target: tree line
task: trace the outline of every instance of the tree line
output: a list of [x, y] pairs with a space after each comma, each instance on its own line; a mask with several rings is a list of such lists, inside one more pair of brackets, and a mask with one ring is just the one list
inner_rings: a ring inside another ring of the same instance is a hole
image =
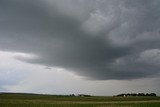
[[124, 96], [122, 97], [131, 96], [158, 96], [154, 93], [126, 93], [128, 94], [122, 93], [124, 94], [115, 95], [118, 96]]

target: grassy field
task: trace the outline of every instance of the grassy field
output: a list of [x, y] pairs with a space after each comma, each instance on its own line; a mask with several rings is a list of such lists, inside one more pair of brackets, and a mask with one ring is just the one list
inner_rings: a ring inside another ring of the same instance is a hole
[[11, 94], [7, 93], [9, 94], [0, 94], [0, 107], [160, 107], [160, 97], [100, 97], [96, 96], [88, 97], [68, 96], [64, 96], [46, 95], [26, 94]]

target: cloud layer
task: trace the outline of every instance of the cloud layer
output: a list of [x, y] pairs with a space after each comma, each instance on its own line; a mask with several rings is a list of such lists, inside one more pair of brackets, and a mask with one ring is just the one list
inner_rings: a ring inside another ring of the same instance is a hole
[[159, 0], [136, 0], [132, 1], [124, 0], [88, 0], [90, 1], [82, 0], [26, 0], [1, 0], [0, 3], [0, 50], [5, 51], [26, 53], [31, 55], [34, 57], [16, 56], [16, 59], [30, 63], [38, 64], [66, 69], [73, 72], [78, 75], [84, 76], [93, 79], [105, 80], [108, 79], [133, 79], [156, 76], [159, 72], [160, 66], [160, 13]]

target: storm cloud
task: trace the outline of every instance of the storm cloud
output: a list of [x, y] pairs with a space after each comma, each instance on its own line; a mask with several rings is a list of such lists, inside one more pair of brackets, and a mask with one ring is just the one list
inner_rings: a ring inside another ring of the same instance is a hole
[[160, 6], [160, 0], [135, 0], [133, 1], [127, 0], [54, 0], [5, 0], [0, 0], [0, 50], [3, 51], [27, 53], [34, 57], [16, 56], [15, 58], [29, 63], [45, 65], [45, 66], [62, 68], [72, 72], [78, 75], [84, 76], [90, 79], [106, 80], [111, 79], [121, 80], [126, 79], [133, 79], [156, 76], [159, 76], [160, 64]]

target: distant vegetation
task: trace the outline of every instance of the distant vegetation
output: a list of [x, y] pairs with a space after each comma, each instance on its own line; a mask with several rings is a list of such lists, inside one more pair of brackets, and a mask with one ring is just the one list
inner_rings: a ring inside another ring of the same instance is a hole
[[[151, 96], [133, 97], [132, 96], [128, 97], [118, 97], [116, 96], [112, 97], [94, 96], [85, 96], [81, 93], [80, 96], [71, 95], [64, 95], [66, 96], [60, 95], [48, 95], [32, 94], [28, 94], [22, 93], [24, 94], [16, 93], [1, 93], [0, 96], [0, 107], [160, 107], [160, 97]], [[82, 97], [81, 95], [83, 95]]]
[[147, 94], [143, 93], [129, 93], [125, 94], [120, 94], [116, 96], [124, 96], [122, 97], [131, 96], [158, 96], [154, 93], [145, 93]]

